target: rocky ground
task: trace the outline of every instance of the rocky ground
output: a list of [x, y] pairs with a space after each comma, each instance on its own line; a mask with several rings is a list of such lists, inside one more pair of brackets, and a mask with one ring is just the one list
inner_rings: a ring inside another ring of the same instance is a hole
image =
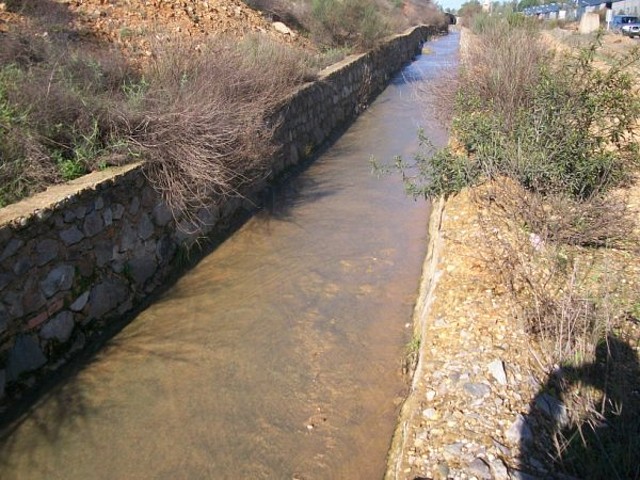
[[67, 30], [84, 39], [118, 45], [126, 54], [134, 59], [142, 59], [152, 55], [154, 43], [180, 39], [189, 39], [197, 42], [211, 35], [224, 34], [240, 37], [253, 33], [266, 33], [278, 41], [299, 46], [306, 49], [316, 49], [310, 41], [286, 26], [251, 8], [240, 0], [43, 0], [38, 4], [25, 7], [9, 9], [6, 3], [0, 1], [0, 32], [5, 31], [13, 25], [28, 26], [35, 29], [40, 36]]
[[509, 479], [508, 467], [516, 462], [522, 433], [519, 426], [538, 387], [537, 370], [529, 353], [529, 338], [525, 330], [514, 321], [504, 289], [487, 275], [484, 260], [486, 253], [481, 250], [483, 232], [477, 223], [477, 208], [468, 191], [448, 200], [440, 212], [435, 212], [432, 222], [441, 222], [433, 233], [440, 238], [434, 238], [436, 283], [433, 289], [433, 300], [424, 320], [426, 324], [421, 350], [422, 356], [407, 409], [411, 412], [401, 423], [405, 446], [393, 467], [390, 478], [466, 479], [477, 478]]
[[[422, 335], [420, 358], [409, 398], [404, 406], [389, 462], [387, 478], [416, 480], [431, 479], [516, 479], [571, 478], [557, 475], [521, 449], [525, 444], [536, 443], [547, 455], [555, 453], [554, 445], [540, 445], [544, 432], [541, 422], [551, 419], [561, 425], [568, 421], [572, 401], [577, 404], [585, 394], [584, 385], [565, 395], [565, 405], [551, 395], [549, 363], [542, 358], [540, 347], [517, 316], [507, 291], [488, 266], [493, 257], [479, 218], [485, 215], [483, 204], [477, 202], [477, 192], [468, 190], [435, 207], [430, 228], [432, 257], [426, 260], [424, 273], [432, 278], [426, 280], [422, 288], [420, 305], [416, 309], [416, 320]], [[615, 280], [629, 287], [629, 294], [640, 298], [640, 254], [637, 248], [626, 251], [611, 249], [595, 252], [621, 272]], [[616, 324], [616, 333], [628, 341], [637, 356], [639, 350], [640, 330], [635, 320]], [[640, 220], [640, 182], [625, 192], [631, 212]], [[618, 36], [605, 39], [617, 53], [631, 44]], [[593, 253], [583, 251], [585, 260]], [[637, 386], [637, 380], [631, 379], [631, 385]]]

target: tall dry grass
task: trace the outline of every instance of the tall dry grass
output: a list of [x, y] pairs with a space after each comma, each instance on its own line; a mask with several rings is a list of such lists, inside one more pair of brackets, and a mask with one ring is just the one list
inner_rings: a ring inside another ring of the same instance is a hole
[[521, 25], [514, 25], [508, 21], [501, 21], [493, 17], [477, 16], [475, 20], [472, 32], [464, 32], [467, 38], [462, 60], [465, 94], [487, 104], [478, 107], [491, 109], [496, 115], [504, 119], [505, 130], [510, 128], [519, 109], [529, 104], [535, 86], [539, 79], [541, 66], [552, 61], [553, 54], [540, 40], [536, 26], [523, 21]]

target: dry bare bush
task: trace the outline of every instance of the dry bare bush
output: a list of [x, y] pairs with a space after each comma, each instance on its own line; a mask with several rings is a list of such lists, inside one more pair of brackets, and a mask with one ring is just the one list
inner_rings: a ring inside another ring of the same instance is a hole
[[36, 37], [30, 34], [22, 32], [13, 32], [9, 33], [0, 34], [0, 66], [5, 66], [11, 64], [21, 67], [25, 67], [30, 65], [39, 63], [47, 58], [48, 50], [48, 45], [43, 37]]
[[415, 92], [416, 96], [423, 106], [427, 118], [435, 118], [444, 128], [449, 128], [454, 117], [456, 100], [457, 95], [460, 88], [460, 78], [458, 68], [454, 66], [449, 67], [445, 66], [440, 72], [437, 78], [428, 82], [422, 82], [418, 84]]
[[444, 17], [437, 7], [429, 1], [421, 2], [414, 0], [306, 0], [295, 2], [284, 0], [246, 0], [249, 5], [264, 12], [274, 20], [281, 20], [288, 24], [306, 32], [321, 48], [352, 48], [363, 51], [373, 47], [383, 38], [393, 33], [404, 31], [407, 27], [421, 24], [444, 25]]
[[[509, 129], [514, 116], [522, 106], [527, 105], [534, 87], [539, 79], [540, 69], [543, 64], [551, 61], [551, 54], [539, 39], [539, 32], [530, 28], [514, 28], [506, 22], [496, 22], [494, 25], [484, 27], [481, 34], [474, 35], [466, 44], [462, 59], [461, 88], [470, 96], [490, 102], [489, 108], [505, 120], [505, 129]], [[487, 21], [494, 23], [489, 16]]]
[[197, 212], [227, 197], [241, 195], [242, 188], [266, 174], [267, 161], [276, 148], [270, 140], [276, 126], [267, 121], [268, 114], [294, 87], [310, 78], [311, 72], [300, 55], [265, 39], [255, 37], [239, 45], [231, 40], [215, 38], [195, 51], [192, 45], [174, 44], [172, 49], [158, 52], [149, 70], [148, 87], [137, 113], [127, 113], [130, 139], [144, 159], [146, 173], [154, 186], [162, 195], [176, 217], [186, 216], [193, 223], [198, 224]]
[[[534, 337], [542, 344], [545, 358], [540, 361], [546, 369], [568, 362], [593, 361], [596, 345], [609, 334], [616, 320], [624, 317], [630, 299], [619, 280], [624, 277], [625, 265], [611, 261], [593, 245], [599, 242], [610, 246], [614, 239], [622, 246], [637, 245], [632, 239], [634, 220], [616, 210], [620, 204], [609, 205], [599, 199], [585, 206], [574, 202], [575, 211], [564, 216], [562, 208], [567, 206], [566, 199], [556, 201], [528, 191], [513, 181], [503, 179], [484, 184], [475, 191], [474, 200], [479, 206], [481, 227], [484, 233], [486, 258], [485, 264], [507, 288], [511, 296], [514, 311]], [[587, 227], [576, 234], [576, 218], [583, 218], [578, 213], [582, 207], [582, 213], [595, 209], [593, 233]], [[600, 209], [612, 208], [614, 212], [611, 216]]]
[[114, 140], [115, 126], [110, 114], [115, 105], [124, 101], [122, 86], [136, 77], [121, 55], [109, 49], [98, 50], [94, 48], [89, 51], [64, 39], [37, 36], [29, 32], [11, 30], [0, 35], [0, 166], [5, 180], [0, 191], [0, 206], [45, 189], [50, 184], [72, 179], [98, 167], [103, 161], [96, 158], [101, 154], [108, 154]]
[[416, 25], [431, 25], [444, 26], [446, 21], [442, 12], [434, 3], [415, 0], [405, 0], [401, 8], [401, 16], [399, 14], [400, 28], [405, 28]]
[[51, 184], [60, 180], [59, 172], [49, 156], [43, 149], [40, 143], [18, 128], [10, 128], [0, 135], [0, 206], [17, 201], [35, 191], [39, 190], [45, 185]]
[[385, 4], [384, 0], [371, 1], [363, 0], [313, 0], [310, 4], [308, 16], [301, 21], [307, 28], [315, 42], [328, 47], [351, 47], [363, 51], [373, 47], [382, 39], [392, 32], [388, 17], [383, 14]]
[[[315, 78], [319, 59], [303, 51], [282, 46], [265, 38], [249, 37], [241, 42], [218, 39], [204, 45], [172, 43], [173, 50], [156, 49], [154, 61], [143, 75], [132, 69], [118, 52], [89, 45], [71, 43], [64, 39], [43, 38], [11, 31], [0, 36], [0, 175], [4, 180], [0, 193], [0, 206], [37, 192], [52, 184], [75, 178], [96, 169], [136, 159], [129, 154], [137, 150], [148, 160], [147, 173], [175, 211], [192, 215], [213, 196], [222, 197], [235, 194], [246, 184], [263, 174], [265, 161], [275, 148], [269, 142], [274, 127], [266, 119], [270, 110], [299, 84]], [[38, 18], [47, 4], [37, 9], [19, 5]]]
[[513, 224], [533, 233], [546, 241], [561, 244], [589, 247], [603, 247], [634, 248], [638, 240], [635, 230], [636, 222], [628, 210], [626, 197], [623, 191], [603, 196], [598, 195], [585, 199], [577, 199], [568, 195], [556, 194], [544, 196], [517, 186], [506, 178], [501, 178], [491, 183], [492, 204], [501, 211], [503, 215], [510, 217]]

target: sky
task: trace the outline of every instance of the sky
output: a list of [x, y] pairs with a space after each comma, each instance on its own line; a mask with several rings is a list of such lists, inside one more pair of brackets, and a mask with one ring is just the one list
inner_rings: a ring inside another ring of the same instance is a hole
[[443, 7], [443, 9], [450, 8], [457, 9], [467, 0], [436, 0], [438, 1], [433, 3], [437, 3]]

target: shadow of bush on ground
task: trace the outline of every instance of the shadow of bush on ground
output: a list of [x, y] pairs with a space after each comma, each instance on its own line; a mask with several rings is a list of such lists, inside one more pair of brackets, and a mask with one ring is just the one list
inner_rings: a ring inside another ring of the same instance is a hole
[[[530, 404], [530, 410], [521, 427], [520, 463], [524, 470], [543, 477], [593, 479], [640, 479], [640, 464], [637, 459], [640, 454], [640, 366], [637, 353], [630, 343], [615, 335], [610, 335], [597, 345], [595, 361], [577, 366], [564, 366], [553, 371]], [[579, 397], [588, 390], [595, 390], [600, 402], [591, 404], [586, 398]], [[575, 406], [588, 405], [581, 414], [576, 414]]]

